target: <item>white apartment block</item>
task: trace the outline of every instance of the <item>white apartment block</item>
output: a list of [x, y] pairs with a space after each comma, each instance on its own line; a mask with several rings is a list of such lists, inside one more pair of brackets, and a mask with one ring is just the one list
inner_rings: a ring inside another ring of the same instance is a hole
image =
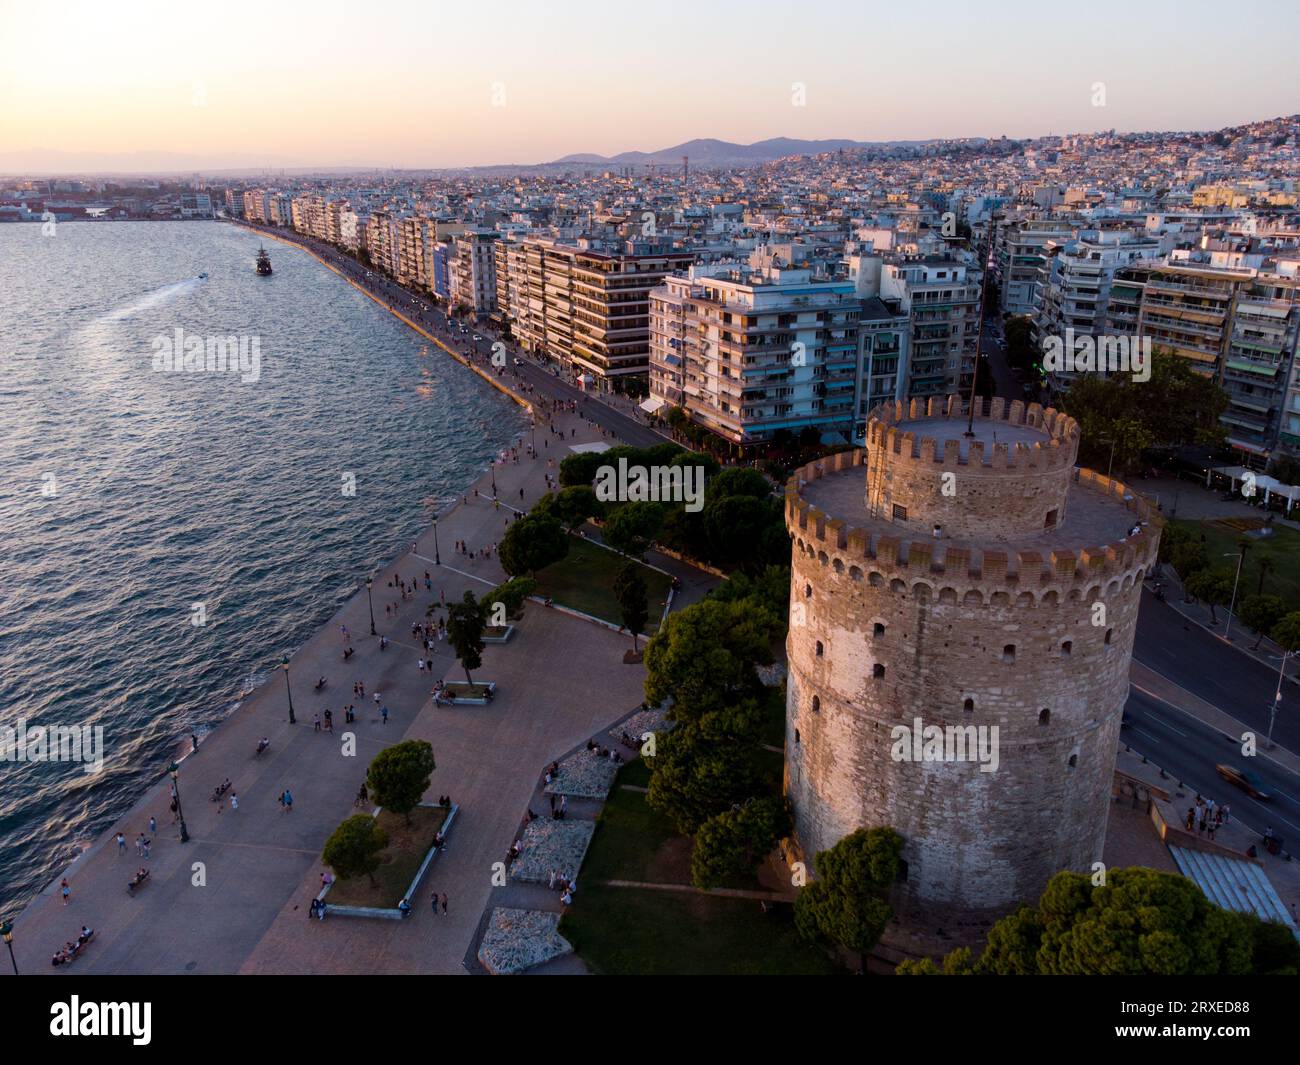
[[762, 248], [746, 264], [726, 262], [692, 266], [685, 277], [668, 277], [650, 293], [650, 407], [681, 406], [692, 420], [739, 445], [769, 442], [781, 429], [796, 435], [808, 428], [849, 439], [853, 431], [861, 360], [859, 319], [862, 305], [851, 283], [814, 275], [810, 267], [792, 267]]

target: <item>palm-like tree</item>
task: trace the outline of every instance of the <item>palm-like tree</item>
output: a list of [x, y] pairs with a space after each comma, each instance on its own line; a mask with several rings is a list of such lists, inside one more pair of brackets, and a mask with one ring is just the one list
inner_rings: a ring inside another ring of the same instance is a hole
[[1266, 552], [1261, 552], [1255, 561], [1259, 576], [1257, 594], [1263, 594], [1264, 585], [1266, 576], [1274, 570], [1276, 565], [1276, 560], [1272, 555]]

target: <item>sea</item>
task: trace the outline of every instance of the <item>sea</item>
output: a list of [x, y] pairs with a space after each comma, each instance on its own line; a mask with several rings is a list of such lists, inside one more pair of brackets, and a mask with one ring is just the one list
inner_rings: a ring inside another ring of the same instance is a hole
[[103, 728], [104, 762], [98, 773], [61, 762], [0, 760], [0, 916], [13, 915], [127, 808], [182, 748], [217, 725], [363, 583], [368, 572], [395, 556], [526, 428], [525, 412], [305, 252], [271, 241], [272, 276], [254, 273], [259, 236], [226, 222], [82, 222], [0, 224], [0, 726]]

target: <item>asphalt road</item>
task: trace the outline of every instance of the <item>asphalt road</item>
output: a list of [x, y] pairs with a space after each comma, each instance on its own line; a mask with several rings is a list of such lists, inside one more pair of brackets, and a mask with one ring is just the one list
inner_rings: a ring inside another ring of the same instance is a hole
[[[1122, 730], [1122, 741], [1171, 775], [1170, 785], [1179, 780], [1195, 792], [1229, 804], [1234, 818], [1260, 834], [1269, 826], [1286, 841], [1287, 849], [1295, 851], [1300, 844], [1300, 780], [1267, 757], [1243, 758], [1238, 743], [1228, 740], [1213, 727], [1134, 686], [1125, 708], [1128, 723]], [[1214, 765], [1221, 762], [1245, 768], [1261, 779], [1272, 794], [1268, 801], [1257, 801], [1219, 776]]]
[[[1151, 592], [1144, 589], [1133, 654], [1138, 661], [1234, 717], [1263, 736], [1267, 733], [1269, 710], [1274, 702], [1278, 673], [1182, 616], [1170, 604], [1158, 601]], [[1284, 681], [1273, 736], [1275, 742], [1293, 752], [1300, 752], [1300, 686], [1290, 679]], [[1249, 642], [1254, 639], [1243, 629], [1235, 640]]]

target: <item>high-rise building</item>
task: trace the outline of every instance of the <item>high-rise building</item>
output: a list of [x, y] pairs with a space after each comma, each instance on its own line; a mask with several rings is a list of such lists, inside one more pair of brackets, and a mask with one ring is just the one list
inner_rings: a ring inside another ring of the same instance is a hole
[[691, 420], [742, 446], [769, 441], [779, 431], [837, 433], [847, 442], [853, 430], [860, 365], [860, 321], [862, 306], [850, 281], [835, 281], [804, 266], [792, 266], [768, 249], [759, 249], [747, 264], [724, 263], [693, 266], [685, 277], [669, 277], [651, 293], [651, 399], [684, 408]]
[[[516, 338], [526, 349], [545, 355], [576, 375], [584, 386], [608, 391], [630, 378], [646, 379], [649, 361], [649, 292], [668, 274], [688, 268], [694, 255], [643, 242], [601, 242], [583, 238], [575, 245], [543, 237], [524, 240], [522, 257], [517, 253], [507, 262], [516, 280], [507, 288], [515, 302], [507, 309]], [[517, 272], [521, 266], [525, 272], [521, 279]]]

